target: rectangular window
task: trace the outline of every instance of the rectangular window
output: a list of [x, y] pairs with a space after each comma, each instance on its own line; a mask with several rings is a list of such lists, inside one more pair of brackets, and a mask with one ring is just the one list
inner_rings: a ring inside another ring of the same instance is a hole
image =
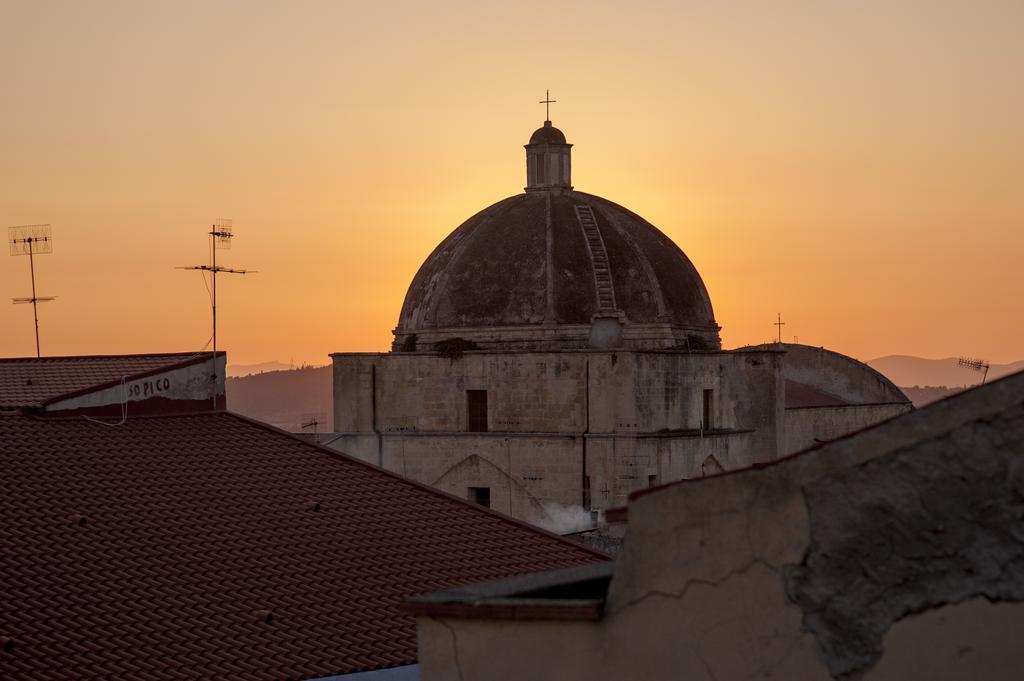
[[491, 503], [490, 498], [490, 487], [470, 487], [468, 490], [468, 496], [469, 500], [479, 505], [490, 508]]
[[703, 392], [703, 409], [702, 430], [711, 430], [715, 428], [713, 417], [713, 389], [705, 389]]
[[487, 394], [487, 390], [467, 390], [467, 430], [470, 432], [488, 432], [488, 417]]
[[654, 475], [648, 475], [648, 487], [652, 487], [656, 485], [657, 485], [657, 476], [656, 474]]
[[591, 505], [591, 478], [589, 475], [583, 477], [583, 506], [585, 509], [589, 509]]

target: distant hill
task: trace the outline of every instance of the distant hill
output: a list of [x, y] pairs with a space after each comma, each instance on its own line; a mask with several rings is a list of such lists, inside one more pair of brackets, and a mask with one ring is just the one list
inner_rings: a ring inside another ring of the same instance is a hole
[[[898, 386], [943, 386], [952, 388], [977, 385], [981, 380], [983, 374], [959, 366], [957, 358], [931, 359], [900, 355], [891, 355], [868, 361], [867, 364], [883, 374]], [[1024, 360], [1008, 364], [992, 364], [988, 374], [988, 380], [993, 380], [1017, 371], [1024, 370]]]
[[238, 377], [265, 372], [287, 370], [293, 368], [285, 363], [273, 361], [255, 364], [247, 365], [228, 365], [226, 369], [226, 375], [229, 377]]
[[957, 393], [964, 389], [960, 387], [955, 387], [951, 388], [943, 386], [914, 386], [900, 388], [912, 402], [915, 407], [919, 408], [930, 403]]
[[[319, 433], [333, 430], [332, 366], [328, 365], [320, 367], [307, 367], [289, 370], [267, 371], [242, 377], [228, 377], [226, 383], [227, 403], [229, 410], [295, 432], [300, 432], [302, 424], [314, 416], [321, 422], [318, 426]], [[305, 432], [312, 432], [311, 428]]]

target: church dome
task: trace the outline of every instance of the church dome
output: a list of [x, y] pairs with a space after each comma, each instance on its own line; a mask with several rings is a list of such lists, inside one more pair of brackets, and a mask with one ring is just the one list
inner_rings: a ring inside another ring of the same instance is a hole
[[541, 144], [545, 143], [562, 144], [566, 144], [566, 138], [563, 132], [557, 128], [553, 127], [550, 121], [545, 121], [544, 125], [533, 133], [530, 139], [530, 144]]
[[[506, 198], [471, 217], [448, 236], [425, 261], [410, 284], [395, 332], [395, 350], [428, 349], [432, 343], [456, 337], [475, 342], [480, 349], [535, 350], [602, 348], [656, 349], [685, 347], [696, 350], [721, 348], [710, 298], [697, 270], [674, 242], [640, 216], [604, 198], [571, 190], [566, 157], [565, 175], [531, 175], [527, 192]], [[555, 153], [568, 154], [568, 146], [558, 129], [547, 125], [535, 133], [526, 152], [539, 148], [547, 155], [556, 143]], [[558, 143], [534, 142], [540, 133], [550, 135], [553, 130], [563, 141]], [[539, 158], [539, 167], [562, 167], [547, 157]]]

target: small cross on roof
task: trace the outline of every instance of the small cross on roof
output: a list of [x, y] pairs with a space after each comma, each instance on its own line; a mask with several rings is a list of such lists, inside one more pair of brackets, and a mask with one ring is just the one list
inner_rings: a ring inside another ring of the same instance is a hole
[[550, 100], [550, 91], [546, 89], [545, 99], [538, 102], [545, 104], [546, 110], [546, 116], [545, 121], [550, 121], [550, 112], [549, 107], [550, 103], [556, 103], [557, 100]]

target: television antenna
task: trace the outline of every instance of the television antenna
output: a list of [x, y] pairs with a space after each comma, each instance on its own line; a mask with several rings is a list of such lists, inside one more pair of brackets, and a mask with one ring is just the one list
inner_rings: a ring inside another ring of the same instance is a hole
[[218, 379], [217, 356], [217, 274], [222, 272], [226, 273], [243, 274], [256, 273], [256, 271], [218, 266], [216, 258], [217, 251], [230, 249], [231, 241], [233, 237], [233, 225], [231, 219], [217, 219], [208, 233], [210, 237], [210, 258], [211, 264], [179, 267], [176, 269], [193, 270], [198, 270], [202, 272], [209, 272], [211, 276], [211, 294], [213, 359], [214, 379], [215, 384], [212, 398], [214, 411], [217, 407], [216, 379]]
[[987, 377], [988, 370], [990, 369], [990, 364], [988, 361], [974, 358], [960, 357], [958, 361], [958, 366], [962, 368], [972, 369], [971, 370], [983, 372], [983, 376], [981, 384], [984, 384]]
[[310, 415], [300, 426], [303, 431], [309, 428], [313, 428], [314, 440], [319, 442], [318, 434], [318, 426], [322, 423], [319, 419], [317, 415]]
[[14, 304], [24, 304], [31, 303], [33, 308], [35, 335], [37, 358], [41, 356], [40, 347], [37, 304], [54, 300], [55, 296], [38, 296], [36, 292], [34, 270], [34, 255], [51, 253], [53, 239], [50, 224], [34, 224], [8, 227], [8, 237], [11, 256], [28, 255], [30, 262], [32, 297], [12, 298]]

